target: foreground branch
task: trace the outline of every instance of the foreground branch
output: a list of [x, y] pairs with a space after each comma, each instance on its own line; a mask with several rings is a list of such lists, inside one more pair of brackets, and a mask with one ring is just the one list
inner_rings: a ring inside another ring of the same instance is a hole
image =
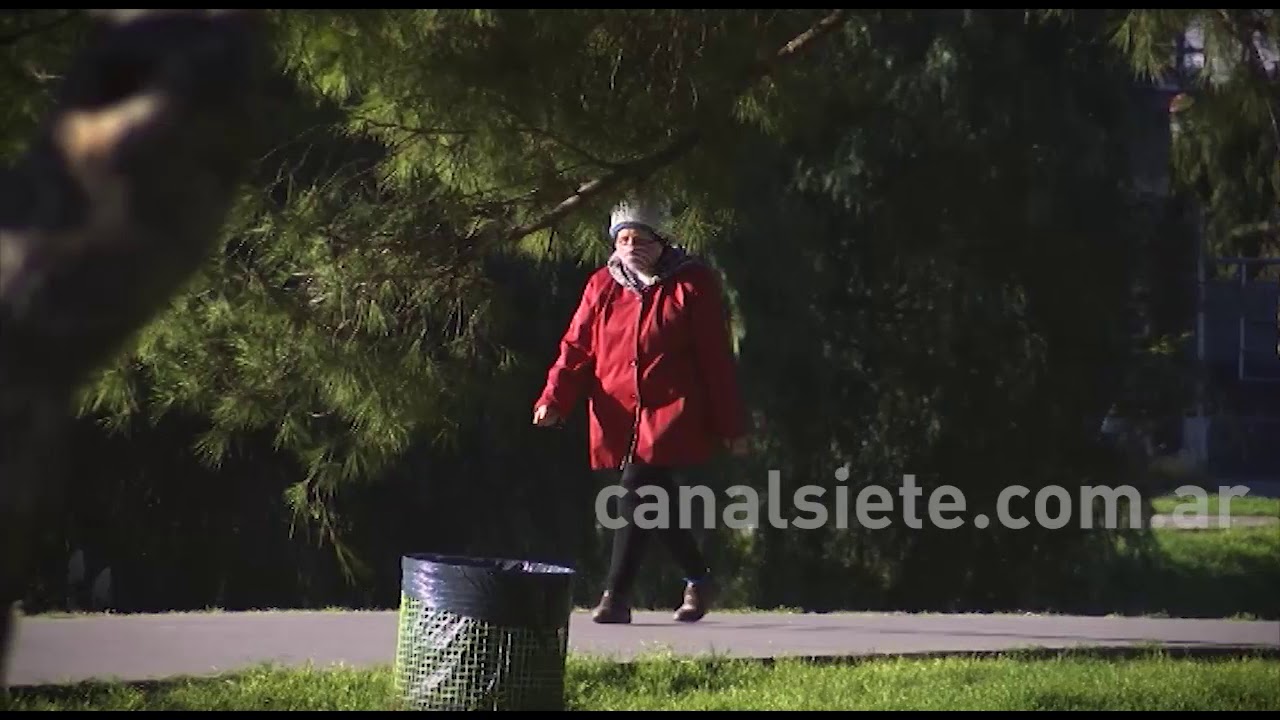
[[[0, 609], [22, 596], [28, 569], [27, 545], [43, 511], [55, 510], [61, 478], [56, 462], [67, 455], [61, 443], [75, 393], [136, 331], [156, 314], [199, 266], [215, 240], [255, 145], [251, 112], [259, 97], [265, 57], [255, 14], [227, 11], [121, 11], [101, 16], [97, 36], [67, 76], [53, 114], [47, 118], [19, 168], [0, 175], [0, 445]], [[0, 687], [4, 686], [3, 656], [11, 625], [0, 621]]]
[[6, 35], [0, 35], [0, 47], [12, 45], [25, 39], [54, 29], [72, 20], [81, 11], [73, 10], [63, 13], [49, 20], [19, 30]]
[[[696, 127], [683, 132], [664, 148], [649, 156], [618, 165], [616, 169], [579, 187], [575, 193], [561, 202], [537, 220], [511, 228], [501, 236], [507, 242], [515, 242], [532, 233], [550, 228], [595, 198], [610, 193], [624, 184], [642, 181], [658, 170], [678, 160], [692, 150], [710, 128]], [[847, 10], [835, 10], [808, 29], [788, 42], [771, 57], [754, 65], [740, 82], [740, 89], [734, 94], [735, 98], [755, 84], [841, 26], [847, 19]], [[720, 116], [707, 125], [728, 121], [730, 109], [724, 108]]]

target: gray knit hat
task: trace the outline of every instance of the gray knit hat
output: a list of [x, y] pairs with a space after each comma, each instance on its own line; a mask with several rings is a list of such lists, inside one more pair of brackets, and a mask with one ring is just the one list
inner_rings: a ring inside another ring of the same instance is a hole
[[616, 206], [611, 214], [609, 236], [614, 239], [623, 228], [636, 228], [648, 230], [662, 241], [667, 241], [671, 228], [671, 217], [668, 209], [663, 204], [649, 200], [624, 200]]

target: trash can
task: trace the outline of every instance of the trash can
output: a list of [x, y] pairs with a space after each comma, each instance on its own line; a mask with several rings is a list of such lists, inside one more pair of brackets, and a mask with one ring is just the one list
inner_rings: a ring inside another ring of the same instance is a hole
[[479, 558], [434, 554], [415, 554], [402, 556], [402, 582], [395, 671], [395, 687], [402, 710], [560, 710], [564, 709], [564, 681], [574, 570], [560, 565], [499, 558]]

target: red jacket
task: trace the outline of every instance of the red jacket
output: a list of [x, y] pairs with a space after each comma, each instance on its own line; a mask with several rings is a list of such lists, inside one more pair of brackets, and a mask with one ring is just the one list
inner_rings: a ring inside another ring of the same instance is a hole
[[705, 462], [729, 440], [744, 435], [746, 416], [739, 392], [728, 330], [728, 320], [718, 279], [710, 268], [675, 251], [676, 259], [660, 281], [640, 292], [620, 284], [620, 269], [607, 265], [592, 274], [559, 346], [559, 354], [548, 373], [546, 384], [534, 407], [545, 404], [565, 418], [584, 393], [588, 399], [590, 464], [593, 469], [619, 468], [634, 445], [634, 460], [649, 464], [684, 467]]

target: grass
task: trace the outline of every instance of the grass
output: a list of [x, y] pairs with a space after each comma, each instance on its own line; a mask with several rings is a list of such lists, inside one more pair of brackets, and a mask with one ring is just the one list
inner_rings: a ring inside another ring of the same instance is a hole
[[[683, 659], [655, 656], [626, 664], [571, 655], [566, 670], [566, 706], [572, 710], [749, 710], [1251, 710], [1280, 709], [1280, 660], [1261, 657], [1180, 658], [1153, 651], [1137, 658], [1117, 659], [1077, 652], [1038, 658], [1026, 656], [919, 658], [889, 657], [838, 663], [812, 663], [801, 660], [758, 661], [717, 658]], [[389, 710], [393, 705], [394, 680], [391, 669], [275, 669], [266, 667], [213, 678], [185, 679], [146, 684], [90, 683], [70, 686], [13, 690], [9, 710]]]
[[647, 709], [707, 710], [718, 709], [805, 710], [990, 710], [1213, 709], [1280, 708], [1280, 661], [1261, 659], [1198, 661], [1172, 659], [1154, 653], [1146, 658], [1118, 661], [1086, 656], [1065, 656], [1054, 659], [986, 658], [881, 659], [841, 665], [781, 661], [771, 666], [749, 662], [684, 660], [652, 661], [630, 666], [612, 666], [601, 663], [581, 666], [571, 679], [571, 707], [578, 709], [642, 710]]
[[[1237, 497], [1222, 497], [1214, 493], [1207, 496], [1204, 511], [1209, 515], [1216, 517], [1222, 504], [1226, 504], [1230, 517], [1255, 516], [1280, 517], [1280, 498], [1253, 497], [1249, 496]], [[1152, 500], [1153, 511], [1158, 514], [1172, 514], [1180, 508], [1187, 511], [1199, 509], [1197, 499], [1193, 496], [1166, 495]]]
[[1173, 530], [1154, 531], [1155, 550], [1150, 561], [1127, 558], [1118, 559], [1100, 574], [1099, 593], [1092, 601], [1094, 611], [1134, 615], [1152, 615], [1178, 617], [1245, 617], [1253, 619], [1278, 619], [1280, 613], [1280, 526], [1197, 530], [1193, 532]]

